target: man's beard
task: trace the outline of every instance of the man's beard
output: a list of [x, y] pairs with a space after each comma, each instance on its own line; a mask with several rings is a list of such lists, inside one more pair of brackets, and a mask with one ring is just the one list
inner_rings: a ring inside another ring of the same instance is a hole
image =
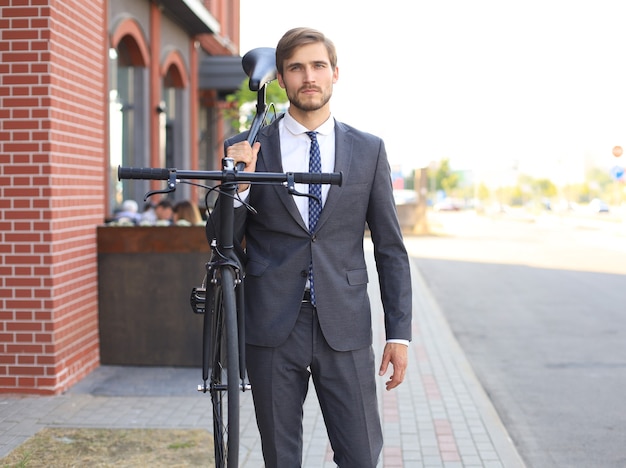
[[298, 109], [306, 112], [319, 110], [327, 104], [331, 98], [333, 92], [327, 93], [321, 92], [321, 100], [313, 102], [309, 101], [305, 102], [299, 98], [299, 90], [294, 93], [287, 91], [287, 94], [290, 104], [291, 105]]

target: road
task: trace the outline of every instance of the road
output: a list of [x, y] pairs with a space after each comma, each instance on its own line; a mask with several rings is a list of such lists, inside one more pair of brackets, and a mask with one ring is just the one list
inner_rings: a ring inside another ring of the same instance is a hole
[[407, 245], [418, 266], [485, 390], [489, 395], [528, 467], [625, 467], [626, 460], [626, 223], [596, 217], [578, 218], [546, 214], [536, 217], [505, 215], [490, 217], [464, 213], [431, 213], [430, 223], [446, 235], [406, 238]]

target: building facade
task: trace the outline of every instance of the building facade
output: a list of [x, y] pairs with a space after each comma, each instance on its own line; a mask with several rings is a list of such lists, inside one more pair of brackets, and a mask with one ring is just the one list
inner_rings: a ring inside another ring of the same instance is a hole
[[[146, 191], [152, 187], [149, 182], [119, 183], [116, 175], [117, 165], [214, 169], [219, 162], [222, 142], [228, 130], [220, 117], [225, 95], [238, 87], [244, 77], [239, 64], [239, 1], [233, 0], [3, 0], [0, 7], [0, 393], [56, 394], [63, 392], [99, 366], [97, 247], [96, 230], [126, 198], [141, 202]], [[199, 195], [190, 188], [175, 196], [197, 200]]]

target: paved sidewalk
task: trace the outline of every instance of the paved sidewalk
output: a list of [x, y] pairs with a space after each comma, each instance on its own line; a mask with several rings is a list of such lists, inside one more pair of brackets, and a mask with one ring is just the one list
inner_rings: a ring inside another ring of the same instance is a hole
[[[405, 382], [394, 391], [384, 391], [384, 378], [379, 379], [379, 401], [383, 424], [385, 444], [380, 466], [386, 468], [406, 467], [492, 467], [515, 468], [524, 466], [496, 412], [478, 381], [417, 269], [413, 267], [414, 305], [414, 321], [408, 373]], [[44, 427], [144, 428], [211, 428], [210, 396], [195, 391], [202, 377], [199, 369], [102, 366], [63, 395], [48, 397], [11, 397], [0, 395], [0, 459]], [[310, 391], [305, 407], [304, 439], [305, 443], [304, 468], [333, 467], [332, 456], [314, 391]], [[240, 466], [248, 468], [263, 467], [260, 443], [252, 408], [251, 393], [242, 393]], [[374, 310], [375, 351], [380, 353], [383, 345], [382, 314], [370, 242], [365, 240], [370, 264], [371, 297]]]

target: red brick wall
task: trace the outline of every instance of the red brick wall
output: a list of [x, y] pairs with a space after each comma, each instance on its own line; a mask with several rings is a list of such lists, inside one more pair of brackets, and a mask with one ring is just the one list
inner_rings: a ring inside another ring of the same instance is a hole
[[0, 392], [51, 394], [63, 391], [95, 368], [99, 362], [98, 328], [96, 227], [104, 218], [106, 141], [106, 0], [4, 0], [0, 9]]

